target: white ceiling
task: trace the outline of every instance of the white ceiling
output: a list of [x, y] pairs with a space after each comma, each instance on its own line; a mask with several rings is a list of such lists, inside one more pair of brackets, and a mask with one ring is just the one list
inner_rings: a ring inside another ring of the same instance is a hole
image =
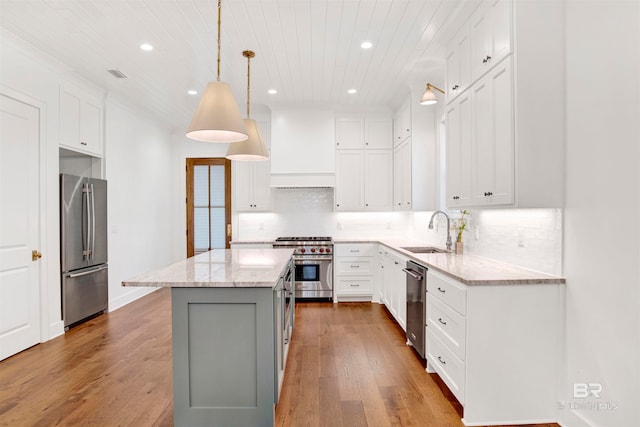
[[[453, 0], [222, 0], [222, 63], [221, 80], [231, 85], [243, 116], [246, 102], [246, 60], [242, 55], [243, 50], [252, 49], [257, 55], [251, 62], [251, 102], [253, 111], [261, 105], [270, 107], [298, 105], [321, 106], [394, 106], [408, 90], [407, 81], [444, 82], [443, 42], [449, 38], [452, 21], [458, 21], [477, 5], [477, 1]], [[217, 0], [0, 0], [0, 26], [67, 65], [80, 75], [111, 92], [143, 105], [160, 118], [176, 128], [186, 128], [200, 96], [187, 95], [189, 89], [202, 90], [207, 82], [216, 78]], [[106, 69], [120, 69], [129, 79], [114, 79]], [[139, 46], [145, 42], [155, 46], [152, 52], [143, 52]], [[373, 48], [364, 51], [359, 45], [366, 40], [373, 42]], [[279, 90], [276, 95], [266, 94], [270, 87]], [[349, 88], [358, 89], [355, 95], [346, 94]]]

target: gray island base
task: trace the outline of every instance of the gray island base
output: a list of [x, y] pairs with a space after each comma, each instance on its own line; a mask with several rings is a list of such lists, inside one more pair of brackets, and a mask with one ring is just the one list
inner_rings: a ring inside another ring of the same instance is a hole
[[[172, 287], [172, 333], [174, 404], [174, 422], [176, 426], [274, 426], [274, 406], [277, 402], [286, 360], [288, 344], [284, 338], [290, 335], [293, 319], [293, 306], [288, 313], [285, 309], [287, 294], [284, 282], [292, 265], [291, 260], [292, 249], [233, 249], [210, 251], [147, 274], [123, 282], [123, 286]], [[291, 316], [288, 323], [285, 316]]]

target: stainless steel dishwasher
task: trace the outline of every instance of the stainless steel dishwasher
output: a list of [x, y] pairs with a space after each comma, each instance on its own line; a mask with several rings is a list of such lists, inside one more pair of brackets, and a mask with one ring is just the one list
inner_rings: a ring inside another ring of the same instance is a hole
[[427, 268], [412, 261], [408, 261], [405, 268], [403, 270], [406, 274], [406, 329], [407, 343], [412, 345], [422, 358], [425, 359], [425, 338], [426, 316], [426, 280]]

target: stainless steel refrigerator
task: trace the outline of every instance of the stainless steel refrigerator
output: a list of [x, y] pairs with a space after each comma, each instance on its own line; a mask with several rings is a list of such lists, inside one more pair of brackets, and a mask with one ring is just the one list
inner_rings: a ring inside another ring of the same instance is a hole
[[106, 311], [108, 307], [107, 220], [107, 181], [103, 180], [66, 174], [60, 174], [61, 260], [61, 284], [62, 314], [65, 330], [86, 318]]

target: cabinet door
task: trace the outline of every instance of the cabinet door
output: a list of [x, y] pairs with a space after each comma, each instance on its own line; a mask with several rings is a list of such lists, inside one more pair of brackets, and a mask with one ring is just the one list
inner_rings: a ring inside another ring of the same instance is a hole
[[411, 106], [410, 99], [407, 99], [400, 108], [395, 116], [393, 125], [394, 127], [394, 146], [400, 143], [409, 136], [411, 135]]
[[362, 150], [338, 150], [336, 154], [336, 186], [335, 190], [336, 210], [343, 211], [356, 210], [362, 210], [364, 205], [364, 155]]
[[490, 70], [495, 65], [511, 53], [511, 2], [508, 0], [492, 0], [472, 18], [470, 30], [471, 46], [471, 64], [472, 80], [474, 81]]
[[365, 210], [372, 210], [379, 211], [392, 210], [393, 196], [393, 174], [392, 169], [393, 161], [392, 157], [393, 153], [392, 150], [365, 150], [365, 179], [364, 183], [365, 187]]
[[364, 148], [364, 118], [338, 118], [336, 121], [336, 147], [339, 149], [359, 149]]
[[472, 204], [477, 205], [493, 205], [513, 203], [514, 172], [513, 170], [514, 158], [513, 113], [512, 100], [512, 82], [510, 60], [506, 60], [493, 70], [473, 87], [473, 123], [472, 127], [474, 136], [473, 157], [474, 166], [473, 193]]
[[365, 118], [365, 132], [364, 136], [365, 146], [368, 149], [389, 149], [393, 147], [392, 122], [390, 118]]
[[447, 68], [446, 77], [447, 85], [446, 83], [447, 102], [450, 102], [467, 89], [470, 83], [470, 41], [468, 29], [466, 25], [454, 41], [446, 58], [446, 66]]
[[395, 305], [395, 319], [406, 332], [406, 275], [403, 269], [406, 265], [406, 259], [396, 256], [392, 256], [393, 282], [394, 296], [393, 300]]
[[59, 144], [66, 148], [100, 157], [102, 157], [103, 150], [102, 145], [102, 98], [94, 96], [74, 85], [64, 84], [60, 86], [59, 101]]
[[235, 198], [235, 209], [238, 211], [265, 211], [270, 209], [270, 161], [265, 161], [249, 162], [241, 161], [233, 162], [234, 179], [233, 182], [233, 191]]
[[469, 91], [461, 96], [453, 103], [448, 105], [446, 113], [447, 139], [446, 148], [447, 172], [446, 190], [448, 207], [459, 207], [471, 204], [472, 167], [471, 102]]
[[412, 194], [412, 170], [411, 147], [411, 138], [407, 138], [405, 141], [394, 149], [394, 210], [399, 211], [406, 211], [411, 210]]

